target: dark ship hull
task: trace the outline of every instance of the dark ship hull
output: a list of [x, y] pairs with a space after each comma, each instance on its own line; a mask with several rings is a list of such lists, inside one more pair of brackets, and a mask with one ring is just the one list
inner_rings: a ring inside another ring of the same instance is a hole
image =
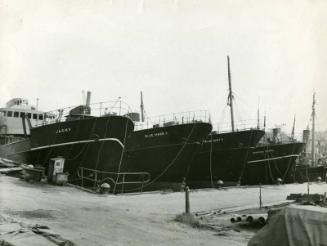
[[203, 143], [199, 152], [195, 158], [188, 176], [187, 183], [194, 188], [215, 187], [218, 180], [222, 180], [227, 184], [229, 183], [234, 184], [240, 181], [242, 177], [248, 156], [250, 153], [249, 147], [256, 145], [264, 134], [263, 130], [251, 129], [253, 130], [248, 130], [209, 135]]
[[294, 182], [294, 170], [296, 161], [304, 147], [304, 144], [300, 142], [289, 142], [291, 143], [267, 144], [256, 147], [252, 149], [247, 163], [242, 181], [242, 184], [276, 184], [278, 179], [282, 179], [280, 181], [284, 183], [289, 183]]
[[109, 172], [118, 172], [119, 167], [122, 157], [126, 137], [132, 132], [134, 126], [132, 121], [128, 117], [114, 116], [104, 116], [102, 117], [88, 117], [86, 118], [60, 122], [32, 128], [30, 138], [25, 140], [0, 147], [0, 153], [7, 153], [4, 157], [17, 161], [33, 164], [39, 166], [47, 167], [51, 158], [55, 158], [59, 156], [65, 158], [64, 172], [68, 172], [71, 178], [77, 178], [78, 170], [80, 167]]
[[322, 181], [327, 182], [327, 166], [325, 165], [315, 166], [313, 167], [308, 165], [300, 164], [295, 167], [295, 181], [301, 183], [305, 182], [309, 182]]
[[159, 188], [173, 188], [181, 185], [187, 174], [190, 168], [191, 163], [197, 152], [201, 146], [201, 142], [208, 134], [212, 128], [211, 123], [195, 122], [163, 127], [152, 128], [133, 132], [129, 138], [124, 155], [124, 161], [121, 169], [127, 172], [148, 172], [151, 176], [150, 184], [146, 187], [150, 189], [161, 187]]

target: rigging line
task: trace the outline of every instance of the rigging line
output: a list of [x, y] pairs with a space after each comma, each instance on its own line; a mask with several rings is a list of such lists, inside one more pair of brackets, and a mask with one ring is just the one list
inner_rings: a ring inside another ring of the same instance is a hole
[[[55, 144], [58, 136], [59, 134], [56, 133], [59, 128], [60, 127], [62, 122], [60, 120], [56, 123], [58, 123], [57, 126], [53, 140], [52, 144]], [[46, 164], [46, 161], [49, 159], [51, 154], [53, 150], [51, 147], [47, 153], [46, 157], [43, 161], [43, 166], [47, 165]]]
[[[83, 156], [82, 157], [81, 161], [78, 166], [77, 169], [79, 169], [84, 162], [88, 151], [90, 146], [89, 144], [86, 144], [86, 149]], [[96, 125], [96, 121], [97, 122], [99, 118], [97, 117], [95, 117], [93, 123], [91, 131], [90, 132], [89, 137], [90, 139], [93, 134], [95, 130]]]
[[[291, 157], [288, 162], [288, 166], [283, 176], [283, 178], [282, 182], [284, 182], [284, 178], [285, 179], [288, 172], [289, 172], [289, 168], [291, 167], [292, 161], [292, 157]], [[295, 151], [295, 144], [293, 144], [292, 149], [291, 155], [292, 154], [293, 155]]]
[[[76, 139], [78, 135], [77, 134], [79, 131], [81, 121], [78, 121], [78, 126], [77, 124], [76, 130], [74, 134], [74, 139]], [[69, 149], [69, 150], [66, 160], [69, 160], [69, 158], [68, 158], [70, 155], [72, 151], [72, 150], [74, 147], [72, 144]], [[73, 158], [71, 159], [75, 159], [77, 158]]]
[[275, 180], [271, 169], [271, 163], [268, 163], [269, 171], [270, 178], [272, 183], [274, 183]]
[[211, 133], [210, 136], [211, 134], [210, 148], [209, 159], [210, 171], [211, 187], [214, 188], [213, 181], [212, 166], [212, 154], [213, 142], [213, 138]]
[[273, 154], [269, 152], [267, 152], [267, 157], [268, 157], [267, 161], [269, 174], [271, 182], [274, 183], [274, 180], [271, 168], [269, 155], [270, 157], [270, 154], [273, 158]]
[[[267, 154], [268, 160], [267, 158], [268, 171], [271, 182], [274, 182], [274, 179], [273, 178], [271, 169], [269, 155], [270, 157], [270, 152], [267, 152]], [[268, 150], [270, 146], [267, 145], [267, 150]], [[272, 156], [272, 153], [271, 154]]]
[[225, 118], [227, 106], [225, 104], [225, 106], [222, 112], [218, 121], [217, 127], [218, 129], [217, 129], [219, 133], [219, 123], [221, 125], [224, 125]]
[[81, 151], [73, 157], [71, 158], [66, 158], [67, 161], [71, 161], [77, 159], [83, 152], [90, 142], [86, 142], [81, 149]]
[[[192, 135], [195, 128], [195, 124], [196, 124], [194, 121], [193, 126], [185, 142], [182, 146], [180, 150], [179, 150], [177, 154], [170, 164], [155, 178], [150, 182], [144, 185], [143, 188], [148, 186], [152, 184], [157, 181], [160, 177], [166, 173], [169, 168], [173, 165], [184, 149], [186, 147], [189, 140], [191, 136]], [[139, 190], [137, 189], [133, 189], [129, 190], [125, 190], [128, 191]]]
[[202, 147], [203, 146], [203, 142], [200, 142], [202, 143], [198, 145], [196, 149], [193, 153], [188, 165], [187, 164], [187, 169], [185, 175], [185, 177], [189, 177], [189, 176], [191, 165], [194, 161], [194, 159], [199, 151]]
[[268, 167], [266, 163], [267, 162], [264, 162], [265, 174], [263, 178], [265, 179], [262, 181], [268, 181]]
[[[274, 168], [277, 172], [278, 175], [283, 176], [281, 172], [278, 167], [278, 163], [277, 160], [272, 152], [267, 152], [268, 161], [272, 161], [274, 163], [272, 163]], [[275, 147], [277, 146], [276, 144]]]
[[252, 130], [250, 136], [246, 149], [247, 147], [245, 158], [243, 163], [243, 167], [240, 174], [238, 182], [239, 182], [240, 185], [241, 183], [241, 181], [243, 177], [246, 167], [248, 159], [250, 147], [250, 142], [251, 144], [254, 133]]
[[124, 152], [125, 148], [126, 141], [127, 135], [127, 133], [129, 121], [127, 118], [125, 127], [124, 140], [124, 145], [123, 145], [120, 157], [118, 168], [118, 174], [116, 178], [116, 181], [114, 191], [116, 188], [116, 184], [118, 183], [119, 175], [121, 168], [122, 163], [125, 151]]
[[[98, 166], [100, 159], [100, 154], [102, 154], [103, 147], [105, 143], [104, 140], [102, 143], [101, 141], [100, 148], [98, 150], [97, 158], [95, 168], [95, 170], [98, 170]], [[107, 136], [109, 123], [110, 123], [111, 117], [108, 117], [106, 120], [106, 124], [104, 136], [105, 137]]]

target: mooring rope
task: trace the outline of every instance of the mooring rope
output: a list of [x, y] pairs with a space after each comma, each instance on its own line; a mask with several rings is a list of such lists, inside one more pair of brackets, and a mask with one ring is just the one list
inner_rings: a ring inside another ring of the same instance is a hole
[[240, 185], [242, 180], [242, 179], [245, 172], [245, 170], [247, 165], [249, 153], [251, 146], [249, 146], [252, 141], [254, 133], [252, 130], [250, 131], [252, 131], [247, 145], [246, 155], [243, 163], [243, 167], [240, 174], [238, 182], [239, 182]]
[[212, 166], [212, 158], [213, 142], [213, 138], [211, 133], [210, 136], [211, 134], [210, 149], [209, 158], [210, 158], [209, 162], [210, 168], [209, 167], [210, 172], [211, 186], [213, 189], [214, 187], [213, 181]]
[[127, 136], [128, 126], [129, 122], [130, 121], [126, 120], [125, 130], [124, 134], [124, 138], [122, 150], [119, 163], [118, 168], [118, 174], [116, 178], [114, 190], [115, 193], [116, 187], [117, 182], [118, 184], [119, 175], [121, 168], [122, 163], [125, 151], [126, 140]]
[[[194, 122], [191, 130], [189, 135], [188, 136], [186, 140], [180, 149], [177, 154], [168, 166], [155, 178], [151, 180], [152, 181], [148, 183], [144, 185], [143, 184], [143, 189], [144, 188], [154, 183], [155, 182], [166, 173], [173, 164], [175, 164], [175, 163], [177, 159], [180, 155], [188, 143], [189, 140], [191, 136], [192, 135], [195, 128], [195, 122]], [[124, 191], [132, 191], [140, 189], [138, 188], [133, 188], [135, 189], [130, 189]]]
[[[77, 171], [81, 166], [81, 164], [82, 166], [85, 160], [86, 156], [86, 155], [88, 151], [90, 145], [87, 143], [85, 144], [86, 148], [85, 146], [86, 149], [83, 155], [82, 154], [82, 158], [81, 161], [77, 167]], [[89, 135], [89, 138], [91, 138], [94, 133], [96, 125], [98, 118], [99, 117], [95, 117], [93, 122], [92, 129]]]

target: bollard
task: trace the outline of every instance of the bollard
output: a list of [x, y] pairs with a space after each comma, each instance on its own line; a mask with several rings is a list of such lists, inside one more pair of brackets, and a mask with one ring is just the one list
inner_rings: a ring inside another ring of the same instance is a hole
[[282, 179], [281, 178], [277, 178], [277, 185], [281, 185], [282, 183]]
[[260, 182], [259, 193], [259, 205], [261, 209], [262, 207], [262, 194], [261, 187], [262, 189], [261, 184]]
[[185, 188], [185, 213], [188, 214], [190, 213], [190, 208], [189, 193], [189, 188], [187, 185]]
[[182, 190], [180, 191], [185, 191], [186, 185], [186, 179], [187, 178], [183, 177], [183, 181], [182, 181], [180, 189]]
[[110, 185], [107, 183], [103, 183], [102, 185], [101, 183], [100, 189], [100, 193], [103, 194], [108, 194], [110, 191]]
[[225, 183], [221, 180], [218, 180], [217, 183], [217, 188], [222, 188], [224, 184]]

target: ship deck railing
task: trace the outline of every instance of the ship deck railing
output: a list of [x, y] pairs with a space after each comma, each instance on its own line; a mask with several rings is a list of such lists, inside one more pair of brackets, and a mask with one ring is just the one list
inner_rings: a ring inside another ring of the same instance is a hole
[[[57, 109], [46, 112], [44, 112], [43, 116], [43, 120], [38, 121], [37, 125], [35, 126], [39, 126], [56, 123], [69, 120], [69, 118], [75, 116], [80, 119], [81, 118], [86, 118], [106, 116], [124, 116], [129, 117], [129, 114], [133, 112], [128, 104], [123, 101], [119, 98], [117, 100], [113, 100], [102, 102], [95, 103], [88, 105], [78, 105], [67, 107]], [[80, 113], [72, 115], [70, 111], [77, 108], [80, 107]]]
[[200, 122], [206, 123], [210, 123], [210, 115], [208, 111], [204, 110], [198, 110], [196, 111], [190, 111], [167, 114], [166, 114], [150, 117], [145, 117], [144, 122], [135, 122], [135, 130], [139, 130], [151, 128], [164, 127], [176, 125], [186, 124]]
[[[143, 190], [144, 185], [150, 182], [151, 178], [150, 173], [146, 172], [114, 172], [102, 171], [83, 167], [79, 167], [78, 175], [81, 180], [81, 184], [82, 188], [88, 180], [88, 184], [92, 183], [92, 188], [96, 189], [103, 183], [108, 183], [112, 188], [113, 193], [121, 192], [122, 193], [129, 190], [125, 190], [125, 186], [130, 185], [139, 186], [141, 193]], [[136, 188], [134, 186], [133, 190]]]
[[[257, 129], [259, 130], [263, 130], [261, 126], [258, 126], [257, 121], [256, 119], [248, 119], [244, 120], [240, 120], [234, 123], [234, 131], [238, 132], [239, 131], [253, 130]], [[232, 131], [232, 128], [230, 123], [226, 123], [220, 124], [222, 123], [215, 123], [217, 124], [213, 124], [213, 129], [212, 131], [216, 133], [227, 133]]]

